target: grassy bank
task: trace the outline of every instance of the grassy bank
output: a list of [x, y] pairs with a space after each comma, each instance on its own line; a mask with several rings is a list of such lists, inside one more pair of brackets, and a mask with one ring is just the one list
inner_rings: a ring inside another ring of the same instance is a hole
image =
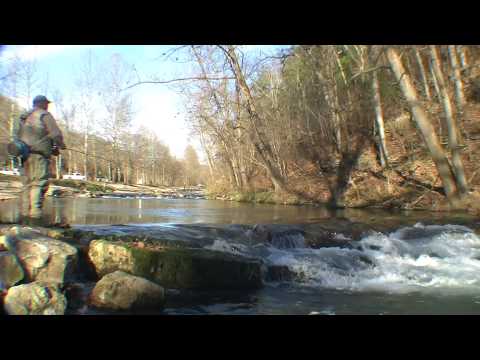
[[312, 202], [300, 199], [300, 198], [294, 195], [286, 194], [278, 194], [272, 191], [246, 192], [240, 192], [236, 191], [230, 192], [215, 192], [211, 191], [207, 193], [207, 199], [218, 199], [231, 201], [242, 202], [265, 204], [273, 204], [296, 205], [302, 205], [311, 204]]

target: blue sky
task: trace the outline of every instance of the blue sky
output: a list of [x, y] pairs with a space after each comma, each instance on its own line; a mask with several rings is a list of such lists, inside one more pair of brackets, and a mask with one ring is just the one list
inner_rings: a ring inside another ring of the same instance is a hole
[[[0, 55], [0, 59], [3, 63], [16, 54], [23, 59], [36, 61], [39, 93], [48, 76], [47, 96], [51, 96], [56, 89], [60, 90], [66, 102], [73, 101], [75, 90], [75, 82], [78, 75], [78, 68], [90, 49], [94, 55], [101, 63], [106, 61], [114, 54], [120, 54], [125, 61], [135, 67], [143, 81], [152, 76], [167, 80], [188, 75], [190, 65], [173, 61], [166, 61], [158, 58], [173, 46], [149, 45], [24, 45], [18, 46], [10, 45], [5, 47]], [[161, 140], [170, 147], [171, 152], [178, 157], [182, 157], [186, 146], [190, 142], [199, 151], [198, 141], [188, 139], [188, 131], [182, 111], [181, 97], [170, 87], [163, 85], [140, 85], [131, 90], [134, 102], [135, 117], [133, 123], [133, 127], [144, 126], [156, 133]], [[262, 53], [271, 54], [286, 46], [243, 45], [243, 51], [257, 54]], [[55, 107], [53, 103], [51, 111], [55, 115]]]

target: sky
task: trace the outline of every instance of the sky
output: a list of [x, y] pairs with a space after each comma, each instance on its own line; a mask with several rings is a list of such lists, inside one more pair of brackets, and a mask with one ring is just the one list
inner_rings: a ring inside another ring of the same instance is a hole
[[[54, 91], [59, 89], [66, 103], [71, 102], [76, 89], [76, 81], [79, 67], [89, 50], [100, 62], [106, 62], [113, 54], [120, 54], [125, 61], [134, 68], [142, 81], [154, 76], [164, 80], [188, 76], [192, 64], [175, 61], [175, 56], [166, 61], [161, 55], [174, 47], [162, 45], [17, 45], [6, 45], [0, 55], [0, 62], [5, 63], [15, 55], [25, 60], [35, 61], [39, 87], [38, 91], [51, 98]], [[172, 154], [178, 158], [182, 158], [186, 147], [189, 143], [193, 145], [203, 159], [198, 141], [194, 139], [189, 139], [189, 133], [183, 112], [182, 98], [171, 86], [154, 84], [145, 84], [129, 89], [133, 99], [134, 109], [133, 129], [143, 126], [155, 133], [170, 149]], [[265, 54], [272, 54], [289, 45], [243, 45], [242, 51], [256, 55]], [[53, 102], [50, 109], [53, 115], [58, 117], [58, 112]], [[23, 106], [28, 107], [25, 99], [20, 98], [16, 100]]]

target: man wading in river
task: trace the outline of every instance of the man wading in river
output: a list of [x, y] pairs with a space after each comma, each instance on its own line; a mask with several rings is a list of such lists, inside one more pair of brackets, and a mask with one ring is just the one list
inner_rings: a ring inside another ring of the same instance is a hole
[[33, 103], [33, 109], [21, 115], [17, 120], [13, 127], [12, 136], [13, 140], [20, 140], [28, 146], [27, 154], [23, 160], [25, 175], [26, 179], [22, 199], [22, 215], [29, 218], [35, 222], [40, 222], [44, 197], [48, 187], [50, 156], [59, 154], [59, 149], [65, 149], [65, 146], [62, 133], [53, 117], [48, 111], [48, 107], [50, 102], [45, 96], [39, 95], [34, 98]]

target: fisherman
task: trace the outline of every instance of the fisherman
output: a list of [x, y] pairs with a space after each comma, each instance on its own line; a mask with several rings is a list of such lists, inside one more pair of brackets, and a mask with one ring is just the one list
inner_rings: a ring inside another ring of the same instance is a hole
[[50, 159], [52, 155], [59, 156], [59, 149], [65, 149], [65, 146], [62, 133], [50, 112], [48, 112], [48, 107], [50, 102], [44, 95], [39, 95], [34, 98], [33, 103], [33, 108], [19, 117], [13, 127], [12, 132], [13, 144], [20, 144], [20, 148], [19, 152], [23, 157], [22, 162], [24, 167], [25, 181], [22, 211], [22, 215], [27, 218], [34, 220], [40, 220], [42, 216], [42, 208], [45, 194], [48, 188], [49, 170]]

